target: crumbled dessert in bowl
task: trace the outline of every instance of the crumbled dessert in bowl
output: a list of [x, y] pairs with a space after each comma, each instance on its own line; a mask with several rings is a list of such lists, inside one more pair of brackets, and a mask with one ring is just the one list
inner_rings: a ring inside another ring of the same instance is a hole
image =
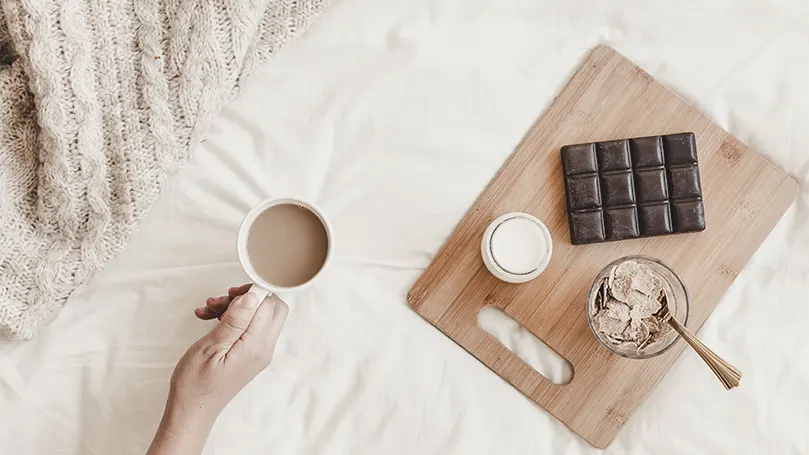
[[661, 305], [666, 302], [672, 315], [683, 323], [687, 324], [689, 306], [688, 295], [684, 285], [677, 274], [657, 259], [641, 256], [627, 256], [614, 261], [599, 272], [592, 285], [587, 302], [588, 322], [597, 339], [606, 347], [617, 354], [628, 358], [641, 359], [652, 357], [660, 354], [672, 346], [679, 336], [662, 316]]

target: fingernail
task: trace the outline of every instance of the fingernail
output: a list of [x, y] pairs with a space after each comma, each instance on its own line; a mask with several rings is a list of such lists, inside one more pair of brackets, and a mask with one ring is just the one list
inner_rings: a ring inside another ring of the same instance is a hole
[[251, 293], [247, 293], [244, 297], [244, 306], [247, 308], [252, 309], [257, 308], [259, 303], [257, 297], [254, 293], [250, 292]]

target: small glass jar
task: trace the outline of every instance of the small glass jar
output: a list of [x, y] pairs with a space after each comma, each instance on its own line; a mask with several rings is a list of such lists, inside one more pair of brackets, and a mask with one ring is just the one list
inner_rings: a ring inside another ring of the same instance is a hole
[[649, 345], [640, 351], [619, 346], [607, 339], [596, 329], [594, 319], [596, 297], [600, 291], [604, 279], [609, 277], [611, 270], [622, 263], [632, 261], [648, 266], [662, 278], [670, 313], [679, 320], [682, 324], [687, 326], [688, 321], [690, 304], [688, 294], [684, 284], [678, 275], [661, 261], [651, 257], [635, 255], [619, 258], [606, 266], [597, 274], [591, 286], [586, 303], [586, 311], [590, 328], [601, 344], [611, 351], [623, 357], [634, 359], [645, 359], [659, 355], [671, 348], [680, 337], [673, 329], [661, 340]]

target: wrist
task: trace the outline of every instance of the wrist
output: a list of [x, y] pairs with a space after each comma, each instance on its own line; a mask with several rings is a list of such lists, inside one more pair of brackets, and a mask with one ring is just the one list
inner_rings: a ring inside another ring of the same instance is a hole
[[164, 413], [148, 455], [189, 454], [197, 454], [201, 453], [217, 415], [216, 413], [208, 412], [192, 403], [178, 399], [173, 390], [169, 396]]
[[206, 403], [184, 397], [172, 388], [168, 397], [161, 425], [173, 430], [178, 430], [187, 431], [190, 429], [204, 429], [206, 433], [210, 430], [219, 414], [218, 410], [211, 409]]
[[152, 443], [147, 451], [147, 455], [194, 455], [201, 454], [214, 420], [203, 419], [194, 414], [190, 414], [179, 408], [168, 403]]

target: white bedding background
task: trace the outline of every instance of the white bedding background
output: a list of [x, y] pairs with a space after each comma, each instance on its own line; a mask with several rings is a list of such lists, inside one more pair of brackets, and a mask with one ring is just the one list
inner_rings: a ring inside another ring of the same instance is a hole
[[330, 216], [337, 234], [336, 260], [324, 279], [308, 291], [284, 296], [292, 310], [272, 365], [237, 397], [218, 419], [205, 454], [588, 454], [598, 452], [424, 321], [407, 307], [404, 295], [481, 190], [594, 45], [609, 43], [802, 183], [799, 198], [742, 273], [698, 335], [745, 373], [741, 388], [726, 393], [695, 353], [686, 351], [606, 452], [617, 454], [809, 454], [809, 54], [809, 3], [804, 0], [636, 1], [340, 0], [300, 39], [286, 47], [251, 80], [238, 99], [219, 116], [191, 160], [170, 185], [128, 249], [81, 293], [38, 338], [27, 343], [0, 343], [0, 455], [55, 454], [137, 454], [145, 452], [161, 414], [170, 374], [179, 355], [211, 325], [194, 319], [192, 308], [246, 279], [238, 265], [234, 246], [238, 221], [253, 204], [266, 197], [296, 196], [316, 201]]

